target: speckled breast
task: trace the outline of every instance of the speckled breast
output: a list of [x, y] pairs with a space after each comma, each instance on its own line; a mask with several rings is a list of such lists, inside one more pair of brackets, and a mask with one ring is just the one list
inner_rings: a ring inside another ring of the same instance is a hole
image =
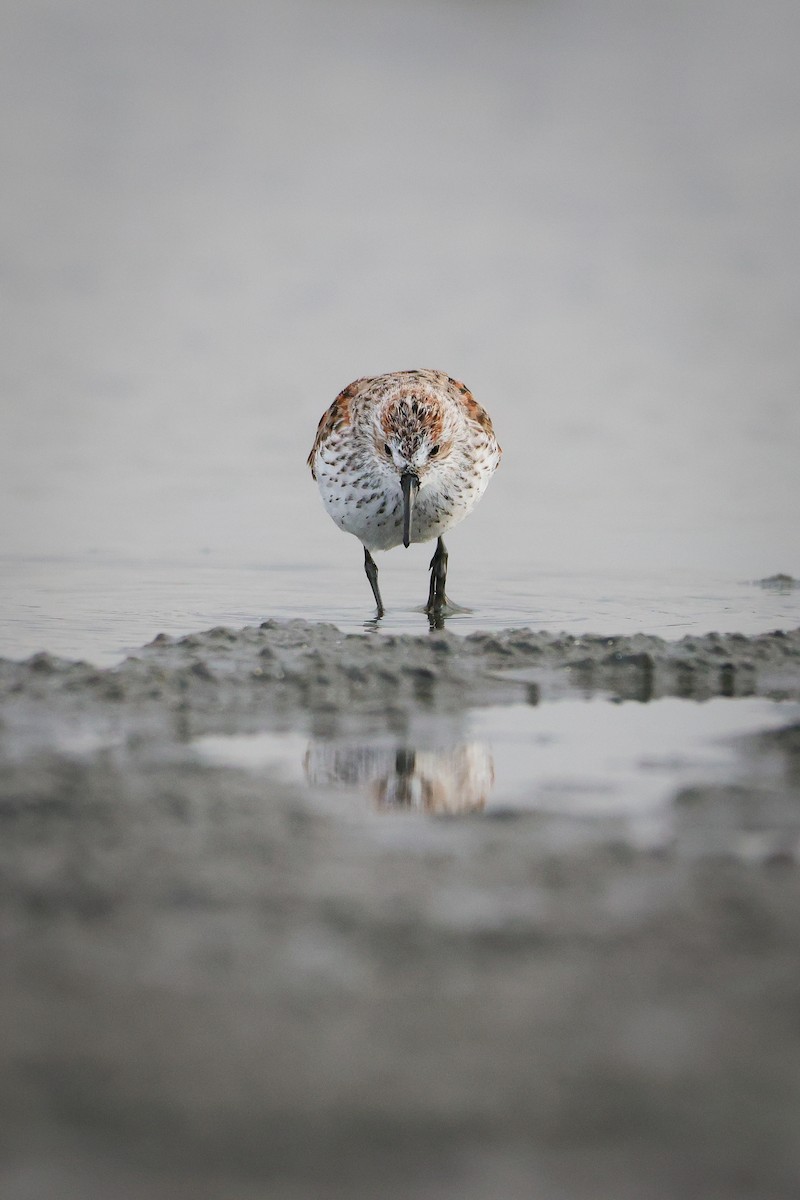
[[[402, 543], [403, 502], [399, 481], [367, 475], [346, 477], [339, 467], [319, 455], [315, 464], [317, 481], [329, 515], [341, 529], [356, 536], [370, 550], [388, 550]], [[411, 541], [416, 543], [434, 540], [467, 516], [487, 486], [492, 470], [487, 463], [487, 469], [445, 491], [422, 485], [417, 493], [412, 520]]]

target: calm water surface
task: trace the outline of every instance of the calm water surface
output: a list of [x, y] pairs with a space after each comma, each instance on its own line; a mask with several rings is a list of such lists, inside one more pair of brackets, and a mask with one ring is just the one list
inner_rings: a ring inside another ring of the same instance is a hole
[[[200, 562], [166, 563], [97, 560], [5, 559], [0, 584], [0, 655], [18, 659], [44, 649], [65, 657], [82, 658], [105, 666], [115, 663], [162, 631], [175, 636], [221, 624], [238, 627], [271, 617], [331, 622], [349, 633], [375, 628], [374, 612], [357, 542], [342, 535], [342, 549], [348, 551], [347, 562], [329, 561], [317, 566], [297, 563], [280, 567]], [[462, 563], [452, 557], [450, 592], [466, 609], [446, 622], [449, 630], [458, 633], [522, 626], [574, 633], [630, 634], [641, 631], [671, 639], [709, 631], [755, 633], [800, 625], [800, 590], [767, 589], [754, 583], [688, 573], [628, 575], [554, 571], [486, 569], [471, 556]], [[391, 633], [425, 633], [429, 624], [420, 607], [426, 593], [428, 547], [382, 557], [382, 585], [389, 608], [378, 628]]]
[[[554, 849], [613, 841], [650, 849], [673, 846], [688, 854], [727, 853], [753, 858], [770, 853], [800, 854], [800, 820], [793, 798], [769, 787], [782, 779], [783, 763], [778, 754], [755, 754], [741, 739], [781, 727], [800, 718], [800, 704], [756, 698], [694, 702], [669, 697], [647, 703], [613, 703], [597, 694], [590, 699], [566, 696], [547, 704], [480, 707], [455, 717], [413, 718], [402, 737], [386, 734], [366, 738], [310, 736], [295, 732], [203, 736], [193, 743], [192, 752], [204, 762], [245, 769], [263, 778], [265, 797], [275, 776], [310, 789], [331, 810], [363, 817], [370, 812], [399, 816], [411, 813], [536, 817], [538, 848]], [[702, 802], [674, 803], [682, 789], [712, 788]], [[714, 792], [714, 786], [743, 783], [758, 788], [758, 799], [745, 792]]]

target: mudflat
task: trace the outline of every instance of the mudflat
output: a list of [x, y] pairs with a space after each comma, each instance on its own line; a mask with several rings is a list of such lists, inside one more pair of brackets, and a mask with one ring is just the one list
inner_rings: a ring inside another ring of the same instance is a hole
[[[302, 785], [275, 770], [209, 762], [193, 750], [200, 738], [262, 731], [333, 739], [341, 731], [402, 739], [411, 723], [444, 724], [476, 705], [544, 704], [563, 691], [605, 694], [622, 705], [666, 696], [800, 698], [800, 630], [751, 637], [711, 634], [670, 643], [648, 636], [572, 638], [523, 629], [461, 638], [441, 630], [424, 637], [343, 634], [332, 625], [267, 621], [258, 627], [162, 637], [110, 670], [42, 655], [0, 665], [0, 815], [2, 819], [2, 1193], [4, 1197], [224, 1198], [557, 1196], [582, 1200], [657, 1197], [794, 1197], [800, 1180], [800, 979], [796, 954], [800, 938], [800, 726], [792, 723], [750, 737], [744, 758], [754, 766], [733, 781], [682, 788], [672, 802], [688, 833], [679, 846], [640, 847], [620, 836], [553, 846], [534, 811], [434, 801], [435, 792], [394, 792], [394, 804], [351, 802], [346, 779], [332, 795], [310, 769]], [[781, 835], [752, 854], [687, 852], [693, 828], [732, 823], [754, 846], [765, 828]]]

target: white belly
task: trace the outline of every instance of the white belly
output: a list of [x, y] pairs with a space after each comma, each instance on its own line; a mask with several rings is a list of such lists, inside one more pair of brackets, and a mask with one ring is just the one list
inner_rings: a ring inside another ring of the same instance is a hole
[[[320, 459], [316, 465], [317, 480], [326, 509], [333, 520], [341, 529], [356, 536], [368, 550], [388, 550], [402, 543], [403, 503], [399, 480], [392, 478], [379, 480], [362, 479], [343, 485], [341, 472]], [[488, 470], [475, 475], [467, 486], [445, 492], [423, 483], [416, 494], [411, 525], [411, 542], [418, 543], [434, 540], [466, 517], [484, 491], [492, 472]]]

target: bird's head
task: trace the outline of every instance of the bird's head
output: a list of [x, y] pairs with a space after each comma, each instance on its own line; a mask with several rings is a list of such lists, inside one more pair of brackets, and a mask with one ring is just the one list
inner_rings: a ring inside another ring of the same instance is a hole
[[407, 548], [410, 542], [414, 503], [418, 490], [433, 480], [442, 469], [451, 450], [451, 444], [441, 403], [437, 397], [411, 393], [394, 398], [378, 413], [374, 431], [375, 453], [386, 471], [399, 479], [403, 500], [403, 543]]

